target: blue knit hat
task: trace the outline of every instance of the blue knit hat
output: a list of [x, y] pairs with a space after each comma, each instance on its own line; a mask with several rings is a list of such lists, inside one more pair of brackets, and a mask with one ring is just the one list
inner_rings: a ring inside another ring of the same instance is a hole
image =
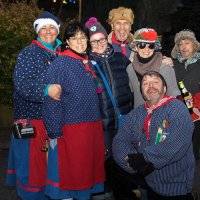
[[60, 23], [58, 19], [59, 18], [57, 18], [49, 12], [48, 11], [44, 11], [38, 18], [38, 19], [34, 21], [34, 28], [37, 34], [38, 34], [39, 30], [43, 27], [42, 26], [49, 24], [51, 24], [51, 25], [55, 26], [58, 32], [59, 35], [59, 33]]

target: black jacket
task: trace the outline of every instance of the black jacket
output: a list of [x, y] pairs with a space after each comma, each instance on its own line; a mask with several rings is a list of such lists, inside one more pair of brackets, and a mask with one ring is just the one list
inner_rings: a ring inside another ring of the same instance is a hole
[[[121, 114], [127, 114], [133, 107], [133, 99], [129, 86], [129, 81], [128, 76], [126, 70], [127, 67], [130, 63], [129, 59], [121, 53], [119, 52], [114, 52], [113, 48], [111, 47], [112, 50], [108, 58], [105, 58], [101, 57], [94, 53], [90, 51], [89, 54], [89, 59], [92, 60], [96, 61], [100, 68], [106, 78], [116, 102], [118, 108]], [[117, 129], [117, 120], [113, 105], [111, 101], [108, 93], [106, 89], [103, 81], [97, 69], [95, 67], [94, 71], [97, 76], [98, 84], [98, 86], [103, 89], [103, 92], [99, 95], [101, 115], [102, 115], [104, 130], [112, 130]]]
[[198, 92], [200, 91], [200, 60], [192, 64], [189, 64], [185, 70], [185, 68], [184, 63], [180, 63], [178, 60], [174, 60], [174, 68], [176, 76], [177, 82], [182, 81], [184, 82], [185, 86], [189, 92], [193, 95]]

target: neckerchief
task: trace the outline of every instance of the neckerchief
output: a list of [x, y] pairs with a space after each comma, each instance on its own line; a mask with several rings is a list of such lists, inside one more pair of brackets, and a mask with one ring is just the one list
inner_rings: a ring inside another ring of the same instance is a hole
[[83, 63], [85, 67], [86, 71], [90, 72], [91, 73], [93, 78], [96, 80], [97, 78], [96, 74], [93, 72], [89, 66], [88, 61], [88, 55], [85, 55], [85, 57], [82, 57], [77, 54], [69, 49], [65, 50], [64, 53], [63, 51], [61, 55], [66, 55], [70, 57], [74, 58], [78, 60], [81, 60]]
[[161, 107], [173, 100], [177, 99], [171, 96], [167, 96], [165, 95], [158, 103], [151, 108], [149, 106], [147, 102], [147, 100], [144, 105], [146, 110], [147, 110], [148, 115], [147, 116], [144, 123], [144, 129], [146, 132], [146, 136], [147, 140], [150, 140], [150, 129], [151, 117], [154, 110], [156, 110]]
[[59, 46], [57, 51], [53, 51], [44, 46], [42, 43], [37, 40], [33, 40], [32, 43], [33, 44], [35, 44], [40, 47], [44, 49], [52, 54], [56, 55], [60, 55], [61, 50], [60, 46]]
[[118, 44], [121, 48], [122, 52], [126, 57], [127, 55], [126, 50], [125, 46], [126, 48], [126, 44], [128, 44], [128, 40], [126, 38], [126, 41], [122, 42], [117, 40], [114, 32], [113, 31], [111, 41], [116, 44]]
[[193, 56], [192, 58], [186, 59], [183, 58], [180, 53], [179, 53], [177, 58], [179, 62], [184, 63], [185, 67], [186, 70], [187, 68], [187, 66], [191, 64], [196, 63], [200, 58], [200, 53], [198, 52], [196, 52]]

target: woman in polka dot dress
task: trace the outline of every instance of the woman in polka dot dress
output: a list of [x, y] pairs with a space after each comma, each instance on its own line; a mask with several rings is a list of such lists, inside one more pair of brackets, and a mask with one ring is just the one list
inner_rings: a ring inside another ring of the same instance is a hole
[[[22, 200], [42, 200], [48, 198], [44, 195], [46, 180], [46, 167], [47, 169], [46, 157], [45, 148], [42, 148], [45, 144], [47, 136], [45, 128], [42, 119], [42, 105], [44, 100], [44, 96], [48, 96], [56, 100], [59, 100], [61, 91], [60, 85], [56, 84], [45, 84], [45, 77], [51, 61], [58, 55], [58, 49], [61, 42], [57, 38], [59, 31], [60, 24], [57, 18], [48, 12], [43, 12], [34, 23], [34, 28], [38, 36], [32, 43], [21, 51], [17, 60], [14, 72], [14, 124], [19, 123], [23, 125], [23, 127], [34, 128], [35, 137], [31, 138], [17, 138], [12, 133], [10, 148], [7, 175], [7, 185], [16, 185], [18, 194]], [[26, 131], [31, 129], [22, 129]]]
[[50, 140], [48, 155], [48, 167], [46, 193], [51, 199], [56, 199], [73, 198], [79, 200], [89, 200], [91, 193], [103, 192], [103, 183], [105, 179], [104, 170], [104, 155], [105, 153], [103, 132], [99, 106], [98, 93], [102, 91], [98, 86], [95, 73], [93, 72], [92, 65], [88, 59], [86, 52], [87, 44], [86, 28], [81, 24], [77, 22], [72, 22], [67, 28], [65, 34], [65, 38], [68, 48], [64, 51], [62, 56], [60, 56], [53, 61], [48, 71], [47, 82], [54, 84], [60, 84], [62, 88], [61, 98], [60, 101], [55, 101], [46, 96], [43, 106], [43, 112], [44, 120]]

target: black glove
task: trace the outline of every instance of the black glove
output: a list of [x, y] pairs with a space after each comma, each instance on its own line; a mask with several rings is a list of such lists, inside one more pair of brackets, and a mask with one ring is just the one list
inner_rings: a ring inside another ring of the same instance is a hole
[[127, 161], [130, 167], [137, 171], [139, 171], [137, 172], [143, 176], [146, 176], [151, 173], [154, 169], [154, 167], [152, 163], [146, 161], [144, 158], [143, 154], [139, 153], [134, 153], [136, 154], [128, 154], [128, 158]]

